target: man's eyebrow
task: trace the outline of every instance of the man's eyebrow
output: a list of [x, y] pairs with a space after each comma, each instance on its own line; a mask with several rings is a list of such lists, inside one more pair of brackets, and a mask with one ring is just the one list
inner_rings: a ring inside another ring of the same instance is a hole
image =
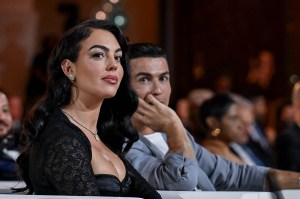
[[140, 72], [135, 75], [136, 77], [141, 76], [151, 76], [151, 74], [146, 72]]
[[[105, 47], [107, 46], [99, 45], [94, 45], [88, 49], [90, 50], [94, 48], [99, 48], [107, 52], [109, 52], [109, 48]], [[118, 52], [123, 50], [120, 48], [116, 49], [115, 52]]]
[[161, 76], [170, 75], [170, 72], [168, 71], [166, 72], [165, 72], [159, 75]]
[[[153, 75], [152, 74], [145, 72], [140, 72], [135, 75], [136, 77], [141, 76], [145, 76], [149, 77]], [[159, 75], [160, 76], [170, 75], [169, 71], [167, 71]]]

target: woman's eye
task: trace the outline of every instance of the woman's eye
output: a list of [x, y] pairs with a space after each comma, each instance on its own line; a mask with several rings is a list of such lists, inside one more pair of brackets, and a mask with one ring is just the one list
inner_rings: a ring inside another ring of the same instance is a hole
[[115, 56], [115, 60], [118, 62], [120, 62], [122, 58], [122, 56]]
[[104, 53], [100, 52], [98, 53], [94, 53], [92, 56], [92, 57], [97, 58], [104, 58], [105, 57]]

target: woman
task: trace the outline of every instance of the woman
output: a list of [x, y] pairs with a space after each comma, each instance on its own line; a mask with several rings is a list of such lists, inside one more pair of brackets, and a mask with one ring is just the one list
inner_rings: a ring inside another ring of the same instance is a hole
[[[116, 26], [106, 21], [96, 20], [88, 20], [67, 31], [51, 54], [49, 61], [49, 78], [47, 94], [38, 106], [33, 109], [24, 122], [24, 132], [28, 140], [28, 149], [19, 157], [18, 161], [22, 175], [27, 185], [27, 189], [31, 193], [47, 195], [87, 195], [130, 196], [148, 198], [161, 198], [159, 194], [136, 172], [122, 156], [139, 137], [131, 122], [131, 117], [137, 107], [137, 98], [129, 86], [126, 68], [127, 60], [126, 56], [127, 46], [125, 38]], [[125, 151], [121, 151], [124, 144], [126, 144]]]
[[233, 147], [234, 146], [239, 146], [236, 144], [243, 144], [247, 142], [249, 138], [249, 136], [245, 130], [243, 125], [238, 115], [238, 107], [234, 100], [227, 94], [219, 94], [204, 102], [200, 108], [199, 115], [201, 121], [203, 125], [207, 130], [207, 138], [203, 141], [203, 146], [213, 153], [224, 157], [238, 163], [245, 163], [245, 160], [237, 155], [230, 146], [234, 143]]

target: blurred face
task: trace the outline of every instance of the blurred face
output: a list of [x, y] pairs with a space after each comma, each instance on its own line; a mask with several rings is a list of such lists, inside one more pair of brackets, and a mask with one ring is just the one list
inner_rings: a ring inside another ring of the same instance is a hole
[[243, 131], [243, 126], [240, 119], [239, 118], [238, 113], [237, 106], [238, 105], [234, 104], [232, 105], [231, 105], [227, 112], [221, 119], [219, 125], [220, 131], [221, 129], [220, 138], [227, 143], [234, 142], [241, 144], [242, 144], [248, 141], [248, 134]]
[[78, 89], [79, 95], [88, 96], [93, 95], [102, 98], [109, 98], [113, 97], [116, 93], [121, 81], [123, 74], [123, 69], [121, 63], [122, 51], [120, 46], [114, 35], [108, 31], [99, 29], [94, 29], [90, 36], [86, 40], [81, 43], [81, 49], [77, 61], [74, 63], [75, 67], [75, 72], [76, 80], [75, 85]]
[[292, 104], [293, 114], [293, 118], [294, 122], [297, 122], [295, 123], [300, 124], [300, 93], [298, 93], [293, 99]]
[[251, 107], [247, 107], [239, 106], [238, 111], [239, 117], [243, 125], [244, 132], [248, 134], [249, 135], [255, 121], [254, 111]]
[[290, 122], [294, 121], [293, 120], [293, 116], [294, 110], [292, 106], [293, 105], [286, 105], [282, 110], [281, 115], [280, 113], [280, 117], [281, 121]]
[[262, 118], [266, 116], [268, 110], [267, 109], [267, 103], [265, 98], [263, 97], [258, 97], [253, 103], [256, 116], [258, 117], [258, 119]]
[[162, 57], [157, 58], [143, 57], [141, 58], [137, 58], [130, 60], [130, 68], [131, 84], [133, 88], [136, 92], [139, 98], [144, 99], [148, 93], [153, 95], [157, 100], [168, 106], [171, 93], [170, 78], [168, 66], [166, 59]]
[[179, 100], [178, 101], [176, 107], [176, 112], [181, 119], [188, 119], [189, 115], [189, 101], [185, 99], [181, 99]]
[[0, 92], [0, 137], [5, 137], [9, 132], [9, 131], [12, 127], [12, 117], [10, 112], [9, 103], [8, 105], [8, 100], [5, 94]]

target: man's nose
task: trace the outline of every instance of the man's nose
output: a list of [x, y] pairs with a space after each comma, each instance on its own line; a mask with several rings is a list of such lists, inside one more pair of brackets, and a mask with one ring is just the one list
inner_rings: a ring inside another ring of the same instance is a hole
[[152, 93], [154, 95], [158, 95], [162, 93], [162, 90], [161, 85], [159, 81], [155, 81], [153, 82]]

